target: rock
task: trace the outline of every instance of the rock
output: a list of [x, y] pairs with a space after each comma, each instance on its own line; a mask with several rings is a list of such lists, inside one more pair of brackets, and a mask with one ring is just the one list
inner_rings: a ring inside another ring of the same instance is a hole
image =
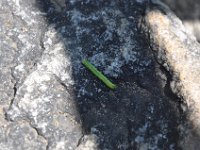
[[0, 145], [2, 150], [9, 150], [14, 149], [19, 150], [23, 149], [32, 150], [36, 149], [41, 150], [46, 149], [47, 145], [47, 141], [42, 136], [38, 135], [37, 131], [29, 125], [30, 124], [24, 121], [21, 122], [9, 123], [5, 121], [3, 123], [1, 119], [0, 130], [0, 138], [1, 142]]
[[200, 46], [193, 36], [187, 32], [182, 23], [171, 11], [159, 5], [156, 4], [148, 9], [146, 13], [145, 21], [149, 31], [150, 41], [152, 47], [158, 60], [171, 74], [173, 76], [170, 84], [172, 91], [178, 95], [183, 99], [186, 104], [187, 108], [186, 112], [187, 116], [187, 121], [182, 129], [183, 139], [180, 144], [183, 149], [198, 149], [199, 145], [200, 135], [200, 124], [199, 120], [200, 116], [200, 104], [199, 100], [200, 96], [200, 79], [199, 75], [200, 73]]
[[[44, 13], [40, 12], [39, 8], [36, 6], [38, 2], [34, 1], [27, 2], [23, 1], [1, 1], [1, 12], [3, 12], [0, 18], [2, 22], [1, 28], [2, 32], [1, 37], [2, 41], [1, 45], [2, 49], [1, 54], [1, 71], [0, 75], [1, 79], [1, 108], [1, 122], [5, 122], [7, 124], [1, 126], [2, 136], [1, 144], [3, 149], [75, 149], [79, 139], [82, 135], [81, 131], [80, 124], [73, 113], [75, 111], [74, 104], [70, 102], [66, 104], [66, 99], [70, 101], [70, 97], [69, 94], [65, 93], [65, 86], [62, 85], [62, 81], [66, 79], [69, 75], [64, 71], [66, 67], [68, 67], [66, 59], [62, 56], [62, 47], [59, 43], [51, 48], [46, 47], [48, 42], [43, 41], [47, 25], [45, 23]], [[29, 125], [18, 124], [18, 122], [23, 122], [24, 120], [28, 121]], [[10, 135], [6, 135], [8, 130]], [[59, 70], [63, 70], [60, 74]], [[15, 121], [11, 123], [9, 120]], [[20, 143], [25, 143], [22, 145], [18, 144]], [[58, 57], [53, 58], [55, 55]]]
[[[170, 89], [170, 75], [160, 63], [166, 62], [164, 66], [171, 70], [171, 64], [167, 62], [165, 54], [158, 52], [160, 59], [155, 59], [151, 47], [155, 41], [150, 42], [146, 37], [146, 31], [142, 28], [145, 11], [149, 5], [147, 0], [120, 1], [90, 0], [86, 1], [36, 0], [29, 1], [21, 0], [1, 0], [0, 5], [1, 16], [0, 35], [1, 41], [0, 64], [1, 68], [0, 77], [0, 95], [1, 99], [0, 108], [0, 130], [1, 146], [6, 149], [57, 149], [61, 150], [88, 149], [178, 149], [180, 138], [178, 127], [184, 124], [183, 114], [180, 108], [180, 99]], [[115, 90], [110, 90], [101, 82], [94, 77], [81, 63], [85, 57], [119, 87]], [[190, 38], [182, 32], [178, 32], [182, 40]], [[176, 94], [182, 95], [182, 91]], [[195, 65], [192, 71], [196, 70]], [[174, 87], [174, 91], [179, 88]]]
[[163, 2], [167, 4], [170, 8], [182, 21], [184, 25], [188, 30], [189, 31], [196, 37], [199, 42], [200, 40], [200, 21], [199, 23], [200, 15], [200, 1], [198, 0], [192, 0], [194, 1], [186, 0], [185, 1], [179, 0], [174, 1], [172, 0], [162, 0]]
[[94, 150], [98, 149], [98, 144], [97, 143], [98, 137], [96, 135], [92, 134], [90, 135], [86, 135], [82, 138], [81, 142], [78, 146], [77, 150]]

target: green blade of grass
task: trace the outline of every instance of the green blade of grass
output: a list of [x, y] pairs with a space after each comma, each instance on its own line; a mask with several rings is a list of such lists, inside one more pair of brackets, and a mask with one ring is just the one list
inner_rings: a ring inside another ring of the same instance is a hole
[[82, 62], [84, 66], [90, 70], [93, 74], [103, 82], [105, 82], [103, 83], [111, 89], [115, 89], [117, 86], [114, 84], [106, 77], [99, 71], [88, 61], [87, 61], [85, 58]]

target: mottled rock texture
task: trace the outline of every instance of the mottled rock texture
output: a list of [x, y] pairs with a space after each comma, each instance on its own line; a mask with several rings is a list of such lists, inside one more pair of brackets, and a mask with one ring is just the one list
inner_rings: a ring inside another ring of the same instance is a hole
[[[152, 4], [145, 0], [128, 0], [124, 1], [118, 0], [89, 0], [85, 1], [73, 0], [0, 0], [0, 108], [0, 149], [7, 150], [45, 149], [50, 150], [95, 150], [99, 149], [108, 150], [118, 150], [131, 149], [146, 150], [179, 149], [180, 135], [180, 127], [190, 122], [184, 118], [183, 108], [177, 95], [181, 96], [192, 110], [196, 110], [190, 102], [198, 103], [194, 90], [199, 88], [199, 84], [192, 86], [193, 78], [198, 83], [198, 60], [199, 56], [198, 45], [191, 36], [183, 32], [184, 28], [179, 20], [169, 11], [163, 15], [160, 11], [152, 12], [148, 10]], [[110, 90], [92, 75], [81, 63], [85, 57], [119, 87], [115, 90]], [[171, 40], [177, 37], [177, 44], [170, 43], [168, 48], [164, 37], [158, 31], [162, 30], [166, 32]], [[171, 55], [170, 46], [176, 46], [175, 54]], [[190, 121], [194, 120], [191, 116], [197, 117], [198, 113], [191, 112]], [[149, 29], [151, 34], [151, 40], [146, 36]], [[170, 82], [173, 75], [173, 87], [171, 91]], [[151, 46], [156, 49], [159, 53], [153, 53]], [[158, 13], [158, 17], [159, 23], [153, 16]], [[144, 20], [149, 25], [144, 27]], [[186, 59], [191, 60], [187, 65]], [[175, 20], [174, 25], [170, 19]], [[187, 87], [184, 82], [189, 82]], [[178, 55], [180, 50], [184, 52]], [[193, 91], [187, 91], [192, 87]], [[147, 8], [149, 13], [145, 14]], [[157, 40], [156, 35], [161, 38]], [[162, 24], [167, 26], [162, 28]], [[180, 63], [175, 62], [180, 59]], [[179, 47], [182, 43], [186, 44]], [[187, 71], [188, 67], [192, 70]]]
[[153, 3], [146, 12], [145, 22], [148, 27], [150, 39], [151, 46], [154, 51], [158, 61], [161, 64], [169, 71], [172, 76], [170, 86], [173, 92], [183, 99], [186, 105], [187, 120], [185, 124], [182, 128], [183, 136], [183, 140], [181, 140], [180, 144], [183, 149], [199, 149], [200, 143], [199, 144], [200, 136], [200, 88], [200, 45], [191, 34], [189, 34], [185, 28], [180, 20], [166, 7], [164, 7], [159, 4]]
[[194, 34], [198, 41], [200, 41], [200, 1], [198, 0], [161, 0], [166, 4], [167, 4], [170, 8], [182, 21], [184, 25], [188, 30], [189, 31], [193, 34]]

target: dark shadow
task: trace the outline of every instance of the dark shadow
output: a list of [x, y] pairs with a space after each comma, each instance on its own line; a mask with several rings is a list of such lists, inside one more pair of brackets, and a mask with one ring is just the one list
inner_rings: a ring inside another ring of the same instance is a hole
[[[169, 78], [155, 60], [146, 38], [139, 25], [141, 22], [147, 4], [137, 2], [133, 0], [124, 1], [120, 0], [106, 1], [108, 0], [80, 1], [67, 1], [64, 3], [58, 0], [38, 0], [37, 4], [46, 15], [47, 23], [53, 25], [65, 42], [66, 54], [71, 57], [74, 82], [74, 86], [70, 88], [74, 96], [74, 101], [76, 102], [77, 108], [81, 117], [82, 127], [84, 131], [84, 135], [89, 134], [94, 134], [98, 136], [99, 149], [109, 149], [118, 150], [129, 149], [134, 150], [142, 147], [158, 149], [178, 149], [179, 134], [177, 128], [180, 123], [182, 115], [179, 108], [178, 98], [171, 94], [169, 90]], [[81, 65], [82, 58], [88, 58], [97, 68], [105, 73], [119, 87], [115, 90], [111, 90], [106, 87]]]
[[200, 20], [200, 1], [198, 0], [161, 0], [166, 4], [167, 4], [174, 13], [182, 20]]

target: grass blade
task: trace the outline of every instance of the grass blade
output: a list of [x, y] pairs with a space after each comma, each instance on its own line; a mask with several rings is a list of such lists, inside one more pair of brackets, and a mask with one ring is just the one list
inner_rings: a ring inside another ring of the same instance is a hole
[[93, 74], [103, 82], [104, 82], [105, 85], [111, 89], [115, 89], [117, 86], [114, 84], [106, 77], [99, 71], [94, 67], [96, 66], [93, 66], [90, 62], [85, 59], [82, 61], [82, 62], [84, 66], [90, 70]]

